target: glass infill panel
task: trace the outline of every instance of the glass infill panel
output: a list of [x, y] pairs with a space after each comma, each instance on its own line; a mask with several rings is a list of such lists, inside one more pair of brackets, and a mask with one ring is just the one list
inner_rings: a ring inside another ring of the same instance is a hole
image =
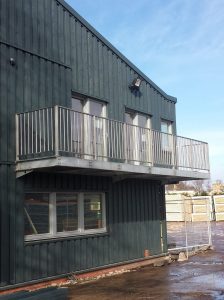
[[24, 208], [24, 234], [27, 235], [40, 234], [44, 234], [49, 233], [49, 194], [43, 193], [36, 193], [31, 194], [31, 193], [25, 195]]
[[78, 229], [78, 196], [75, 194], [57, 194], [56, 199], [56, 205], [57, 225], [57, 232], [59, 232], [74, 231]]
[[103, 227], [103, 223], [102, 204], [102, 195], [100, 194], [85, 194], [84, 197], [84, 228], [85, 230], [94, 229], [99, 229]]

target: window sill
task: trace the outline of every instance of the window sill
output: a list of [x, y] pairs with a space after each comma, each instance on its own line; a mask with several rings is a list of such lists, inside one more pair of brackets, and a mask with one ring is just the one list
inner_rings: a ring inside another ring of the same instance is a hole
[[52, 242], [60, 240], [70, 240], [88, 238], [94, 236], [102, 236], [107, 235], [109, 234], [107, 230], [106, 229], [96, 230], [89, 230], [84, 232], [72, 233], [67, 232], [65, 233], [59, 233], [56, 235], [47, 234], [38, 236], [37, 235], [33, 236], [25, 237], [25, 245], [32, 244], [47, 242]]

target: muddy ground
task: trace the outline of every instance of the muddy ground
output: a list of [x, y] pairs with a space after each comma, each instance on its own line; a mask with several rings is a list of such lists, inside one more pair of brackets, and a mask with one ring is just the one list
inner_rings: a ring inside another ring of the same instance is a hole
[[212, 233], [214, 249], [196, 255], [189, 258], [189, 260], [181, 263], [175, 262], [162, 267], [157, 267], [149, 266], [127, 273], [82, 284], [77, 284], [69, 288], [70, 300], [84, 300], [129, 299], [142, 300], [146, 299], [157, 300], [172, 300], [181, 299], [185, 300], [202, 299], [204, 300], [209, 299], [224, 300], [224, 222], [212, 223]]

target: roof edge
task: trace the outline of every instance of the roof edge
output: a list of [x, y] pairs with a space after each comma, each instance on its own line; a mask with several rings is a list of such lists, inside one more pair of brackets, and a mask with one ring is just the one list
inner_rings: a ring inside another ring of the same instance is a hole
[[147, 76], [139, 69], [126, 57], [116, 48], [105, 38], [89, 23], [80, 15], [64, 0], [55, 0], [60, 4], [67, 10], [76, 18], [86, 27], [100, 40], [107, 46], [118, 56], [128, 65], [137, 73], [147, 82], [153, 87], [166, 99], [175, 103], [177, 102], [177, 98], [169, 95], [167, 94], [159, 87]]

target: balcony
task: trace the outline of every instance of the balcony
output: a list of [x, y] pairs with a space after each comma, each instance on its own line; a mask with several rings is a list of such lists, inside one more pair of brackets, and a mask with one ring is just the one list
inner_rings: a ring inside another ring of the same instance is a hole
[[134, 177], [149, 178], [156, 180], [164, 180], [164, 182], [174, 182], [179, 180], [200, 179], [209, 179], [209, 167], [208, 144], [200, 141], [164, 133], [157, 131], [128, 124], [118, 121], [78, 112], [71, 109], [58, 106], [16, 114], [16, 166], [17, 178], [31, 171], [47, 171], [65, 173], [111, 176], [118, 178]]

